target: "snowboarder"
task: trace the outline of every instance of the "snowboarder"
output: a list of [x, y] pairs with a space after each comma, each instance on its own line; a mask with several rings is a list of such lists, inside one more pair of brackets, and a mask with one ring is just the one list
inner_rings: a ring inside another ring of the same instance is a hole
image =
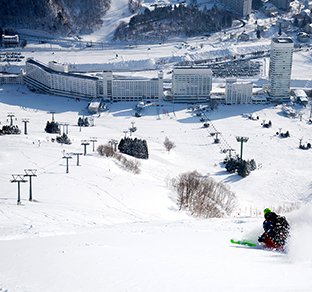
[[286, 243], [286, 240], [289, 233], [289, 228], [290, 228], [289, 224], [284, 216], [280, 216], [273, 212], [268, 208], [267, 207], [264, 211], [265, 222], [264, 220], [263, 224], [264, 232], [258, 239], [259, 242], [263, 242], [268, 248], [275, 248], [281, 250], [283, 250]]

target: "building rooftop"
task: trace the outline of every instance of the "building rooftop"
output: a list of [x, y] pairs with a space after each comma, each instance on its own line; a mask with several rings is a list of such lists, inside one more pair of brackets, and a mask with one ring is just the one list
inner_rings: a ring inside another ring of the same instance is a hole
[[51, 74], [55, 74], [60, 75], [69, 76], [77, 78], [81, 78], [86, 79], [93, 80], [95, 81], [99, 79], [96, 77], [89, 76], [85, 75], [69, 73], [66, 73], [54, 70], [50, 68], [44, 64], [38, 61], [33, 59], [34, 58], [28, 58], [26, 62], [32, 63], [32, 64], [36, 65], [47, 72]]
[[278, 38], [273, 38], [272, 41], [276, 43], [293, 43], [292, 39], [290, 38], [285, 37], [282, 37]]

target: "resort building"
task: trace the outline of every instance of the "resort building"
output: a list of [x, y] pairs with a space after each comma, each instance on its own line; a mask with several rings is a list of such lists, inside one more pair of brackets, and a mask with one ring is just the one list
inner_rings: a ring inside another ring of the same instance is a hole
[[6, 35], [2, 34], [2, 47], [6, 47], [4, 48], [11, 47], [15, 47], [19, 46], [19, 37], [18, 35], [10, 36], [11, 35]]
[[146, 78], [136, 78], [121, 76], [113, 75], [113, 71], [104, 71], [103, 74], [103, 95], [104, 99], [115, 101], [129, 101], [152, 100], [157, 100], [163, 98], [163, 73], [161, 70], [158, 74], [158, 78], [154, 78], [150, 79]]
[[187, 66], [183, 67], [175, 67], [173, 71], [172, 78], [172, 102], [205, 102], [210, 99], [210, 94], [212, 87], [212, 70], [207, 67], [203, 66]]
[[28, 87], [31, 89], [46, 93], [75, 98], [90, 100], [97, 98], [102, 98], [111, 101], [132, 101], [161, 99], [163, 95], [163, 73], [159, 71], [158, 78], [149, 79], [145, 78], [115, 77], [111, 71], [104, 71], [102, 77], [85, 75], [68, 72], [68, 66], [54, 62], [50, 62], [48, 66], [30, 57], [26, 62], [26, 74], [24, 80]]
[[251, 83], [243, 83], [237, 82], [237, 78], [231, 78], [226, 80], [225, 93], [225, 98], [226, 104], [248, 104], [252, 103], [252, 98], [253, 84]]
[[0, 73], [0, 85], [5, 84], [23, 84], [23, 72], [19, 73], [21, 74], [16, 74]]
[[99, 78], [85, 75], [62, 72], [58, 67], [57, 71], [52, 65], [52, 68], [32, 58], [28, 58], [26, 62], [26, 76], [24, 76], [24, 80], [28, 87], [31, 89], [46, 93], [75, 98], [90, 100], [94, 98], [100, 97], [101, 94], [100, 89]]
[[288, 100], [290, 96], [290, 85], [292, 65], [293, 55], [293, 48], [294, 44], [291, 38], [282, 37], [280, 38], [273, 38], [271, 42], [270, 62], [269, 71], [269, 86], [268, 90], [270, 98], [273, 100]]

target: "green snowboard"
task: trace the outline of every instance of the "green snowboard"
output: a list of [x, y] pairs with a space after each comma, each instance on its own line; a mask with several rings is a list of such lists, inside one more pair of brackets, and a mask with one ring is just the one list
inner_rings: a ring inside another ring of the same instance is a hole
[[231, 239], [231, 241], [230, 239], [231, 243], [241, 245], [253, 246], [257, 246], [258, 245], [247, 240], [243, 240]]

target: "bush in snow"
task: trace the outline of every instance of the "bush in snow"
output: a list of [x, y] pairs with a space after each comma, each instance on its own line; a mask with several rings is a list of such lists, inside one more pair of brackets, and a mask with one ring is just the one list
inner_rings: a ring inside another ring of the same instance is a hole
[[135, 174], [140, 174], [140, 172], [141, 172], [139, 168], [140, 166], [140, 162], [138, 160], [134, 160], [134, 161], [128, 159], [122, 155], [120, 154], [115, 153], [114, 158], [116, 158], [119, 162], [120, 160], [121, 165], [127, 170]]
[[139, 174], [141, 172], [139, 166], [140, 168], [140, 162], [136, 160], [133, 161], [128, 159], [122, 155], [114, 151], [113, 147], [108, 144], [104, 145], [100, 145], [97, 147], [97, 151], [99, 154], [99, 155], [107, 157], [112, 157], [119, 161], [124, 168], [129, 171], [135, 174]]
[[176, 147], [175, 143], [171, 141], [170, 141], [168, 137], [166, 137], [164, 143], [163, 143], [165, 148], [169, 153], [170, 151], [170, 150]]
[[71, 144], [71, 142], [67, 135], [64, 133], [60, 136], [56, 137], [56, 141], [61, 144]]
[[191, 214], [197, 217], [207, 218], [211, 218], [215, 217], [219, 218], [229, 214], [234, 210], [236, 198], [234, 193], [222, 182], [217, 182], [210, 177], [202, 175], [196, 171], [180, 174], [178, 177], [171, 180], [171, 184], [177, 193], [178, 194], [177, 203], [180, 209], [185, 208], [189, 210]]
[[45, 126], [45, 131], [48, 133], [60, 133], [60, 131], [58, 123], [53, 121], [51, 122], [47, 121], [46, 128]]
[[106, 144], [107, 145], [100, 145], [97, 147], [97, 151], [101, 156], [110, 157], [114, 156], [115, 153], [113, 149], [110, 145]]
[[238, 175], [245, 177], [249, 175], [251, 171], [253, 171], [257, 169], [256, 163], [254, 159], [249, 160], [251, 161], [239, 160], [241, 159], [237, 157], [236, 159], [232, 158], [228, 160], [227, 159], [226, 165], [225, 167], [227, 171], [231, 173], [235, 173], [237, 170]]

